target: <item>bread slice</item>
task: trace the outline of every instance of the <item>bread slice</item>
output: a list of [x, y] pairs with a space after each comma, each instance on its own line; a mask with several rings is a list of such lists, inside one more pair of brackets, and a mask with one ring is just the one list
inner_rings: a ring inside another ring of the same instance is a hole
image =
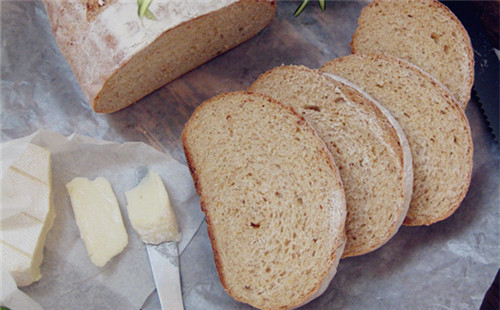
[[216, 265], [222, 285], [235, 299], [261, 309], [284, 309], [296, 307], [316, 296], [325, 289], [335, 270], [345, 242], [345, 198], [341, 180], [332, 158], [322, 141], [304, 119], [288, 107], [266, 96], [242, 92], [221, 94], [205, 102], [197, 108], [183, 130], [182, 139], [186, 157], [194, 181], [201, 198], [201, 204], [206, 217]]
[[43, 0], [45, 5], [55, 39], [62, 53], [72, 68], [89, 103], [96, 112], [109, 113], [122, 109], [134, 103], [151, 92], [189, 71], [254, 36], [270, 22], [276, 11], [275, 1], [245, 0], [187, 1], [153, 1], [149, 8], [158, 20], [139, 19], [137, 1], [112, 0], [108, 1], [85, 0], [81, 1]]
[[391, 115], [373, 101], [338, 77], [328, 77], [303, 66], [281, 66], [263, 74], [250, 86], [249, 91], [265, 94], [293, 108], [306, 119], [324, 141], [332, 154], [337, 165], [344, 185], [347, 204], [347, 214], [346, 225], [347, 241], [343, 257], [365, 254], [378, 248], [389, 240], [397, 231], [406, 216], [411, 196], [413, 179], [411, 153], [408, 143], [400, 127]]
[[335, 59], [324, 65], [320, 71], [339, 75], [363, 88], [369, 95], [386, 107], [401, 125], [409, 142], [412, 153], [414, 178], [412, 199], [404, 225], [429, 225], [449, 217], [457, 209], [467, 192], [471, 176], [473, 148], [469, 124], [464, 113], [448, 90], [432, 77], [408, 62], [388, 56], [355, 54]]
[[351, 45], [353, 53], [376, 54], [385, 54], [404, 59], [418, 66], [435, 77], [450, 90], [464, 110], [469, 100], [474, 78], [474, 55], [469, 36], [462, 24], [446, 6], [435, 0], [376, 0], [362, 10], [361, 15], [358, 20], [358, 27], [353, 36]]

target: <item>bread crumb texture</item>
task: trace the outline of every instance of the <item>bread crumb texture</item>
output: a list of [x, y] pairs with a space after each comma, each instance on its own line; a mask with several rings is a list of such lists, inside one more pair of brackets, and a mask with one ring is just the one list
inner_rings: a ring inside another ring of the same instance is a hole
[[291, 106], [307, 120], [325, 142], [337, 165], [345, 188], [348, 215], [346, 224], [347, 242], [344, 257], [364, 254], [377, 248], [383, 244], [396, 232], [407, 212], [409, 199], [405, 199], [405, 171], [403, 165], [403, 149], [395, 130], [387, 119], [374, 103], [360, 93], [350, 87], [303, 66], [281, 66], [261, 75], [249, 89], [272, 97], [283, 103]]
[[468, 189], [472, 168], [472, 160], [473, 148], [469, 125], [464, 113], [449, 92], [430, 76], [409, 63], [392, 57], [377, 55], [362, 55], [356, 54], [335, 59], [324, 65], [320, 70], [341, 76], [360, 86], [371, 96], [387, 108], [403, 128], [412, 152], [414, 178], [412, 199], [405, 222], [406, 225], [428, 225], [447, 218], [458, 208]]
[[308, 299], [320, 286], [340, 253], [334, 253], [341, 246], [346, 214], [344, 193], [339, 174], [324, 144], [302, 117], [283, 105], [265, 96], [241, 92], [219, 95], [196, 108], [182, 135], [186, 156], [198, 190], [201, 194], [202, 206], [206, 216], [217, 268], [222, 283], [228, 293], [238, 300], [263, 309], [284, 309], [298, 305]]
[[418, 66], [435, 77], [448, 88], [464, 110], [469, 100], [474, 78], [474, 56], [469, 36], [462, 24], [446, 6], [434, 0], [376, 0], [363, 9], [358, 21], [358, 26], [352, 39], [352, 52], [366, 54], [385, 54], [404, 59]]

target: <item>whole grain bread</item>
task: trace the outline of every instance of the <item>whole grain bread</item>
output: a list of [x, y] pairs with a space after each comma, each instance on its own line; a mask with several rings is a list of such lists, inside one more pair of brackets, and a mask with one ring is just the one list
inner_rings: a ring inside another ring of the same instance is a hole
[[410, 63], [390, 56], [354, 54], [332, 60], [319, 69], [320, 71], [339, 75], [361, 87], [371, 96], [389, 110], [402, 127], [409, 142], [412, 153], [414, 178], [412, 199], [404, 225], [429, 225], [449, 217], [458, 208], [468, 189], [471, 177], [473, 148], [469, 123], [464, 113], [448, 90], [431, 76]]
[[353, 36], [351, 45], [353, 53], [378, 54], [385, 54], [404, 59], [418, 66], [435, 77], [450, 90], [464, 110], [469, 100], [474, 78], [474, 56], [470, 39], [467, 32], [459, 20], [446, 6], [435, 0], [376, 0], [363, 9], [358, 20], [358, 27]]
[[293, 108], [305, 118], [323, 140], [332, 154], [337, 165], [345, 188], [347, 207], [346, 229], [347, 241], [343, 257], [360, 255], [373, 251], [387, 242], [397, 231], [406, 216], [411, 197], [413, 178], [410, 148], [402, 130], [393, 117], [384, 109], [380, 107], [372, 100], [340, 78], [333, 76], [328, 77], [303, 66], [282, 66], [264, 73], [250, 86], [249, 91], [265, 94]]
[[86, 0], [82, 1], [44, 0], [45, 5], [55, 39], [63, 55], [70, 65], [89, 103], [96, 112], [109, 113], [122, 109], [134, 103], [151, 92], [218, 55], [253, 37], [269, 23], [276, 11], [275, 2], [266, 0], [169, 1], [153, 1], [148, 9], [157, 19], [139, 18], [137, 1], [114, 0], [106, 1]]
[[315, 297], [325, 289], [334, 274], [345, 243], [345, 198], [341, 180], [331, 155], [323, 142], [305, 120], [290, 108], [266, 96], [242, 92], [222, 94], [207, 101], [196, 109], [183, 130], [182, 139], [186, 157], [197, 190], [201, 196], [201, 205], [206, 217], [216, 265], [221, 282], [227, 292], [237, 300], [262, 309], [286, 309], [296, 307]]

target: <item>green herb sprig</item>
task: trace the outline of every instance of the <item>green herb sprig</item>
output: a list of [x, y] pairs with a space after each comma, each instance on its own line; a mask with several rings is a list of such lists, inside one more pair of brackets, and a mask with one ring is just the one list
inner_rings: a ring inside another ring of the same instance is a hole
[[[296, 17], [300, 15], [310, 1], [311, 0], [303, 0], [299, 7], [298, 7], [294, 13], [295, 18]], [[318, 0], [321, 10], [324, 11], [326, 6], [326, 1], [324, 0]]]
[[138, 14], [140, 19], [142, 20], [144, 17], [151, 20], [157, 20], [156, 16], [149, 10], [149, 7], [151, 3], [153, 0], [137, 0], [138, 8]]

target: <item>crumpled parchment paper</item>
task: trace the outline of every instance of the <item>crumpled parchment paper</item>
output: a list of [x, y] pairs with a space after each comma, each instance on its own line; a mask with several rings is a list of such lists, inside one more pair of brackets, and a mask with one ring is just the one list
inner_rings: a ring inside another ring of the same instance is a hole
[[[42, 277], [40, 281], [21, 289], [46, 309], [139, 309], [155, 288], [145, 246], [133, 229], [127, 214], [125, 192], [138, 185], [137, 169], [143, 165], [157, 172], [161, 176], [167, 190], [183, 236], [179, 249], [179, 254], [184, 250], [202, 222], [204, 217], [199, 205], [199, 198], [196, 193], [188, 168], [166, 155], [143, 143], [131, 142], [122, 144], [93, 139], [85, 136], [73, 135], [66, 137], [56, 133], [40, 130], [27, 137], [6, 142], [3, 146], [3, 152], [8, 153], [11, 148], [15, 149], [30, 142], [49, 149], [51, 153], [52, 167], [53, 197], [56, 217], [47, 237], [41, 269]], [[79, 175], [93, 179], [101, 175], [109, 180], [119, 203], [129, 240], [127, 247], [103, 267], [96, 267], [91, 263], [78, 229], [65, 184]]]

